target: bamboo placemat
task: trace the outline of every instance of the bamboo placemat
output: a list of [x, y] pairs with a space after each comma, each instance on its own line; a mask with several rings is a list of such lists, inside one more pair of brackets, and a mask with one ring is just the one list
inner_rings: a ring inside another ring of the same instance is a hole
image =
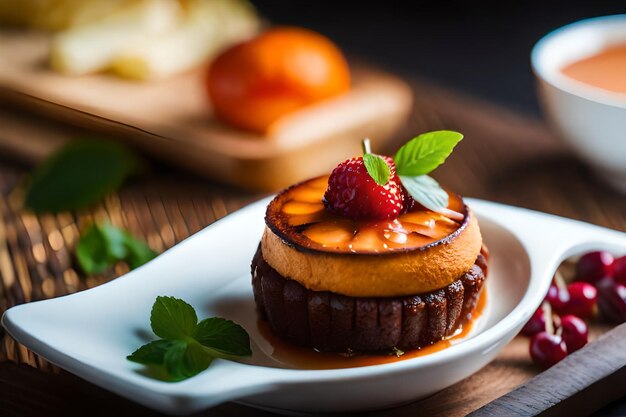
[[[230, 191], [208, 184], [187, 184], [187, 178], [176, 179], [156, 176], [135, 181], [91, 209], [75, 213], [47, 214], [37, 216], [22, 208], [21, 184], [25, 170], [4, 165], [0, 167], [0, 271], [0, 311], [22, 303], [66, 295], [102, 284], [128, 272], [128, 266], [122, 262], [106, 273], [95, 276], [86, 276], [78, 269], [72, 252], [81, 230], [95, 221], [107, 221], [114, 225], [124, 227], [134, 235], [145, 240], [152, 249], [160, 253], [250, 201], [250, 196]], [[45, 370], [50, 367], [47, 362], [15, 342], [10, 336], [4, 335], [0, 359], [26, 364]]]
[[[95, 219], [107, 219], [146, 240], [155, 251], [161, 252], [220, 218], [259, 197], [192, 177], [156, 164], [149, 175], [133, 180], [93, 209], [73, 213], [36, 216], [21, 209], [20, 184], [29, 169], [5, 158], [0, 163], [0, 312], [16, 304], [68, 294], [98, 285], [126, 273], [127, 267], [119, 265], [109, 273], [93, 277], [84, 277], [76, 267], [72, 253], [80, 229]], [[462, 194], [535, 209], [626, 231], [626, 199], [597, 181], [588, 169], [571, 156], [541, 121], [513, 113], [504, 109], [421, 82], [414, 82], [415, 106], [409, 124], [395, 138], [395, 147], [416, 133], [443, 128], [462, 131], [466, 137], [455, 153], [443, 167], [434, 176]], [[83, 412], [90, 415], [109, 415], [115, 412], [130, 412], [134, 415], [156, 415], [152, 411], [133, 404], [57, 369], [16, 343], [6, 335], [2, 335], [0, 357], [0, 407], [12, 415], [39, 415]], [[430, 415], [464, 415], [512, 389], [539, 372], [531, 364], [527, 351], [527, 340], [517, 337], [490, 365], [471, 377], [429, 398], [401, 408], [387, 411], [384, 415], [414, 415], [418, 412]], [[258, 411], [231, 403], [206, 411], [206, 415], [259, 415]], [[595, 336], [607, 330], [606, 326], [594, 324], [592, 331]], [[0, 111], [10, 114], [11, 110], [5, 108]], [[25, 365], [47, 372], [36, 371]]]

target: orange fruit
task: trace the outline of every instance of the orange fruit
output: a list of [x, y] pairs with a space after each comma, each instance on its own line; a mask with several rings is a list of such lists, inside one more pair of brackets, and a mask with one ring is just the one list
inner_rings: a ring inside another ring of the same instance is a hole
[[217, 116], [224, 121], [237, 127], [263, 133], [275, 121], [282, 116], [318, 101], [344, 93], [350, 89], [350, 72], [344, 56], [334, 43], [322, 35], [306, 29], [290, 27], [278, 27], [267, 31], [253, 39], [230, 48], [217, 57], [209, 68], [208, 79], [208, 92]]

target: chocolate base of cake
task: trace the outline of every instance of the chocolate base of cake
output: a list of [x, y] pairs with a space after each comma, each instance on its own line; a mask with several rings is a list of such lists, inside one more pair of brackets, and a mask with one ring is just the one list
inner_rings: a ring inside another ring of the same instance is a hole
[[403, 350], [412, 350], [434, 343], [454, 334], [471, 315], [475, 308], [487, 273], [486, 252], [481, 252], [472, 268], [447, 287], [432, 292], [410, 296], [378, 298], [367, 298], [351, 297], [330, 292], [309, 290], [296, 281], [283, 277], [264, 261], [260, 246], [252, 261], [252, 283], [256, 305], [262, 319], [267, 320], [273, 332], [280, 337], [297, 345], [311, 347], [321, 351], [342, 352], [388, 352], [395, 348]]

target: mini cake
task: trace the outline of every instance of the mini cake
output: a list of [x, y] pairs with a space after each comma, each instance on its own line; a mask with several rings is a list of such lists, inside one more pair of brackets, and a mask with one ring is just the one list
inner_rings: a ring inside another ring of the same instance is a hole
[[[483, 245], [478, 222], [461, 197], [440, 187], [427, 173], [442, 162], [462, 136], [453, 132], [441, 131], [419, 136], [400, 149], [394, 159], [371, 154], [367, 146], [365, 155], [343, 162], [330, 175], [309, 180], [282, 191], [269, 204], [265, 218], [266, 226], [261, 242], [252, 262], [252, 282], [255, 300], [261, 318], [266, 320], [276, 335], [297, 345], [311, 347], [321, 351], [348, 352], [384, 352], [415, 349], [455, 335], [475, 309], [487, 272], [487, 252]], [[423, 147], [428, 150], [446, 148], [433, 164], [433, 155], [422, 152]]]

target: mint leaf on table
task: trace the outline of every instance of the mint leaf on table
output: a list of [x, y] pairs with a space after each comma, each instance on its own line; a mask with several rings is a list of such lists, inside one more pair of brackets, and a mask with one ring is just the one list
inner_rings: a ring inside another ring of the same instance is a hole
[[403, 176], [416, 176], [428, 174], [444, 162], [447, 157], [451, 154], [455, 146], [463, 139], [463, 135], [457, 132], [443, 130], [424, 133], [414, 138], [401, 147], [396, 154], [394, 158], [398, 175]]
[[447, 208], [449, 201], [447, 192], [432, 178], [426, 175], [441, 165], [452, 152], [455, 146], [463, 139], [463, 135], [457, 132], [443, 130], [424, 133], [414, 138], [401, 147], [394, 157], [397, 173], [402, 184], [415, 201], [432, 211], [440, 212]]
[[76, 141], [66, 145], [37, 167], [32, 175], [26, 192], [25, 205], [36, 212], [57, 212], [84, 208], [98, 201], [111, 192], [117, 189], [127, 177], [138, 169], [139, 164], [137, 159], [131, 151], [122, 145], [114, 142], [92, 139]]
[[127, 251], [127, 255], [123, 258], [129, 265], [131, 269], [136, 269], [156, 257], [157, 253], [155, 252], [144, 242], [134, 238], [129, 234], [127, 233], [124, 241]]
[[126, 231], [113, 226], [107, 223], [93, 224], [83, 233], [76, 246], [75, 253], [81, 269], [88, 274], [97, 274], [103, 272], [120, 261], [126, 261], [132, 269], [136, 268], [146, 263], [158, 255], [153, 251], [143, 242], [136, 239]]
[[158, 296], [152, 307], [150, 321], [153, 332], [162, 339], [147, 343], [128, 356], [128, 360], [146, 365], [161, 366], [166, 372], [170, 381], [178, 381], [191, 377], [207, 369], [215, 358], [231, 359], [251, 355], [249, 336], [243, 328], [232, 321], [217, 317], [205, 319], [198, 323], [196, 312], [191, 305], [178, 298], [166, 296]]
[[365, 153], [363, 156], [363, 161], [365, 166], [368, 173], [377, 184], [383, 186], [388, 182], [390, 174], [390, 169], [389, 167], [382, 157], [371, 153]]
[[126, 256], [126, 252], [123, 235], [118, 229], [108, 225], [100, 225], [94, 224], [83, 233], [76, 246], [75, 252], [79, 264], [84, 271], [89, 274], [93, 274], [100, 273], [113, 265], [117, 260], [122, 259]]

